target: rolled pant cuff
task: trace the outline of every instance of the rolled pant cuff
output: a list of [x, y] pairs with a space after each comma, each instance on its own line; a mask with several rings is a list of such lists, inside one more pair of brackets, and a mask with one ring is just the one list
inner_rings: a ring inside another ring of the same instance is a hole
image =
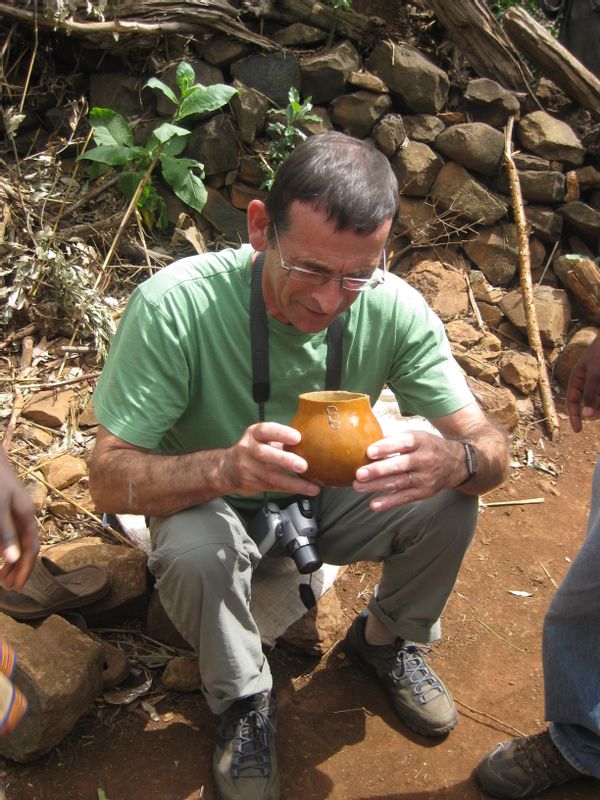
[[412, 641], [419, 643], [427, 644], [441, 639], [441, 626], [439, 620], [431, 626], [418, 625], [412, 622], [401, 619], [392, 620], [381, 607], [375, 595], [368, 603], [368, 610], [385, 626], [387, 630], [398, 638], [408, 641]]

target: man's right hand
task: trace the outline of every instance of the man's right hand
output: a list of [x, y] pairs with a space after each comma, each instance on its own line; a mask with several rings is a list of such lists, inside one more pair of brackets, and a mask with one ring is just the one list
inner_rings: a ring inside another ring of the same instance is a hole
[[320, 490], [318, 485], [303, 478], [301, 474], [309, 468], [306, 460], [284, 449], [286, 445], [291, 446], [299, 443], [301, 436], [297, 430], [288, 426], [273, 422], [260, 422], [249, 427], [235, 445], [225, 451], [223, 463], [223, 483], [230, 487], [227, 492], [248, 496], [255, 495], [265, 491], [272, 491], [313, 496], [318, 494]]
[[591, 418], [597, 413], [600, 406], [600, 333], [586, 351], [583, 356], [575, 366], [570, 374], [566, 397], [568, 414], [573, 431], [580, 432], [582, 428], [582, 420]]

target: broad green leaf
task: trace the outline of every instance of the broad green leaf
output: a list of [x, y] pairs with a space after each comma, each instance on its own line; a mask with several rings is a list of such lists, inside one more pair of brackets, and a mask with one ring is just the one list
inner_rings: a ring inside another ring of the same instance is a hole
[[190, 132], [184, 129], [179, 129], [185, 131], [184, 135], [177, 135], [163, 143], [155, 135], [155, 131], [151, 132], [146, 145], [146, 149], [150, 156], [154, 156], [159, 147], [161, 152], [170, 155], [176, 156], [183, 152], [187, 144]]
[[177, 158], [176, 160], [178, 164], [188, 170], [198, 170], [201, 178], [204, 178], [204, 165], [200, 162], [194, 159], [188, 158]]
[[185, 128], [174, 125], [170, 123], [164, 123], [153, 130], [152, 134], [162, 145], [176, 136], [189, 136], [190, 132]]
[[85, 172], [87, 176], [93, 179], [96, 179], [106, 174], [110, 170], [110, 166], [108, 165], [97, 162], [90, 162], [85, 168]]
[[189, 63], [183, 61], [178, 64], [176, 71], [176, 80], [181, 92], [182, 96], [185, 96], [190, 88], [194, 85], [196, 78], [195, 71]]
[[[135, 193], [139, 185], [145, 174], [145, 172], [139, 171], [129, 171], [121, 173], [117, 180], [117, 185], [120, 190], [127, 198], [131, 199]], [[145, 186], [144, 192], [148, 189], [148, 185]]]
[[95, 107], [90, 111], [89, 118], [89, 122], [93, 129], [93, 137], [96, 145], [132, 145], [134, 141], [131, 127], [127, 121], [119, 114], [111, 109]]
[[152, 76], [145, 85], [147, 87], [154, 88], [159, 90], [170, 100], [176, 105], [178, 105], [178, 101], [177, 97], [171, 88], [157, 78]]
[[176, 120], [181, 120], [188, 116], [195, 114], [201, 114], [213, 111], [225, 105], [238, 90], [232, 87], [222, 84], [216, 84], [205, 87], [194, 87], [188, 96], [183, 99], [175, 117]]
[[171, 185], [175, 194], [188, 205], [200, 212], [206, 203], [207, 197], [207, 193], [202, 181], [185, 166], [186, 159], [179, 160], [168, 156], [162, 156], [161, 161], [162, 171], [164, 179]]
[[78, 160], [86, 160], [103, 163], [112, 166], [122, 166], [139, 157], [141, 148], [112, 145], [103, 145], [87, 151], [78, 157]]

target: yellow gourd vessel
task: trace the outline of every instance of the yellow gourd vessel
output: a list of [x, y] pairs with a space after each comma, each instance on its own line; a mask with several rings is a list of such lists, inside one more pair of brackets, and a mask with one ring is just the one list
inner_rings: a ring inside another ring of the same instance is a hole
[[383, 437], [382, 430], [371, 408], [369, 396], [365, 394], [345, 391], [318, 391], [300, 394], [296, 413], [289, 425], [300, 431], [302, 438], [298, 445], [285, 448], [307, 459], [308, 471], [302, 475], [308, 479], [321, 484], [336, 487], [351, 487], [357, 469], [368, 462], [366, 451], [369, 445]]

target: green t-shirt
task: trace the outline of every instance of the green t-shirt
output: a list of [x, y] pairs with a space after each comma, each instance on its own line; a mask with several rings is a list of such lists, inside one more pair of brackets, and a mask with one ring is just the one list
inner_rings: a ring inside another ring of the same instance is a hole
[[[185, 258], [160, 271], [134, 291], [120, 323], [93, 399], [98, 421], [113, 434], [131, 443], [158, 453], [173, 454], [227, 447], [235, 443], [249, 425], [258, 420], [258, 409], [252, 395], [250, 325], [251, 245], [243, 245], [238, 249]], [[453, 357], [442, 324], [419, 293], [396, 275], [388, 274], [383, 285], [357, 296], [347, 315], [343, 339], [343, 370], [340, 389], [366, 393], [374, 404], [386, 383], [393, 390], [403, 414], [418, 414], [428, 418], [442, 417], [463, 407], [474, 399]], [[270, 397], [265, 406], [265, 419], [287, 424], [295, 414], [298, 394], [325, 388], [326, 331], [308, 335], [269, 317]], [[247, 499], [231, 498], [238, 507], [248, 507]]]

